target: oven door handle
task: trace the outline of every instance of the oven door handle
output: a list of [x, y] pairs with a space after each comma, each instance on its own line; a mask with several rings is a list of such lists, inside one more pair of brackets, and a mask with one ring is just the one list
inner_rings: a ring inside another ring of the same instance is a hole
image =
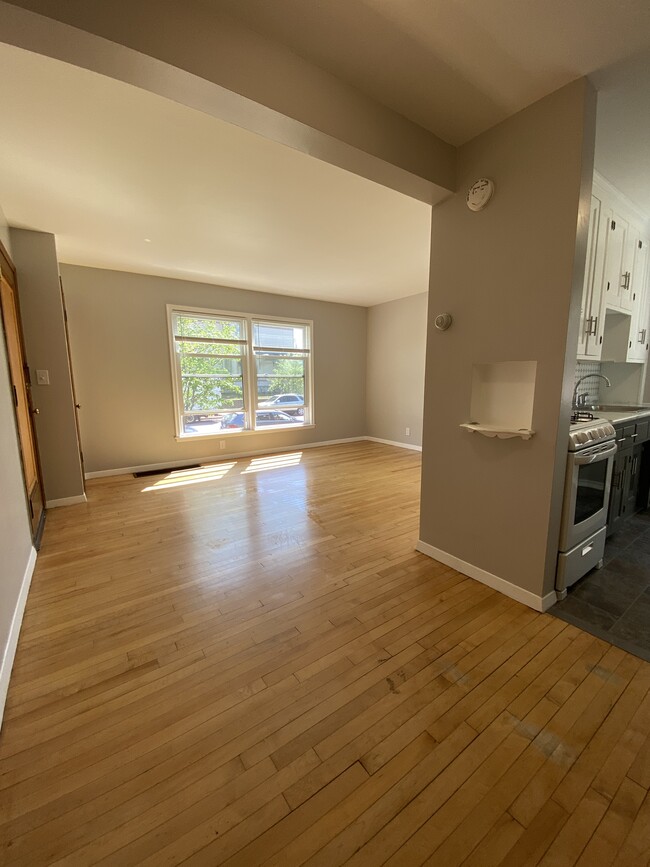
[[609, 458], [617, 452], [618, 448], [615, 442], [611, 444], [611, 446], [596, 453], [597, 454], [585, 455], [576, 454], [574, 461], [576, 465], [585, 465]]

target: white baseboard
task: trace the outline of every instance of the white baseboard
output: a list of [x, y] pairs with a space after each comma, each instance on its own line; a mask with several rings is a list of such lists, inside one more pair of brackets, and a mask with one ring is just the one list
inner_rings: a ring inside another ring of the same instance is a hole
[[388, 440], [370, 436], [365, 436], [366, 441], [370, 441], [402, 448], [422, 452], [422, 446], [415, 445], [402, 442]]
[[299, 444], [277, 448], [234, 453], [222, 453], [215, 455], [150, 464], [87, 472], [84, 477], [88, 479], [131, 474], [135, 472], [144, 472], [154, 470], [163, 470], [171, 468], [218, 462], [270, 454], [279, 454], [301, 450], [362, 441], [368, 438], [364, 436]]
[[7, 642], [2, 660], [0, 664], [0, 727], [2, 722], [11, 673], [14, 660], [25, 607], [37, 556], [36, 549], [32, 547], [22, 580], [20, 589], [9, 631]]
[[46, 501], [46, 507], [47, 509], [84, 503], [87, 502], [87, 498], [85, 494], [64, 498], [55, 499]]
[[416, 549], [422, 553], [438, 561], [455, 569], [459, 572], [482, 583], [515, 600], [537, 611], [543, 612], [549, 609], [557, 600], [556, 593], [552, 591], [544, 596], [539, 596], [459, 558], [420, 540], [416, 545]]

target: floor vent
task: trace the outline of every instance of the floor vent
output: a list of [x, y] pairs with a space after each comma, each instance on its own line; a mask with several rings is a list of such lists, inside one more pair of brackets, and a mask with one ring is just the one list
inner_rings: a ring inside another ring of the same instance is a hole
[[200, 468], [202, 464], [196, 464], [192, 465], [187, 465], [157, 469], [147, 470], [132, 473], [134, 478], [138, 478], [156, 475], [164, 475], [179, 471]]

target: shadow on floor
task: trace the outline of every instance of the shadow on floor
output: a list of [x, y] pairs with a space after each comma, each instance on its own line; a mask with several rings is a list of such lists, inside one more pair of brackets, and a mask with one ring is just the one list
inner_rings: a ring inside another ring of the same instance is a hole
[[570, 588], [566, 599], [556, 604], [547, 612], [650, 662], [650, 509], [628, 519], [622, 529], [610, 537], [605, 548], [604, 569], [592, 571]]

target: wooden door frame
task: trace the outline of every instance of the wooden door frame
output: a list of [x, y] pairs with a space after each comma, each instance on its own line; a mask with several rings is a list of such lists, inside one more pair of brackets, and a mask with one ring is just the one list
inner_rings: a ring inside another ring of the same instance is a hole
[[[4, 245], [0, 239], [0, 274], [12, 289], [14, 297], [21, 354], [24, 362], [24, 373], [27, 385], [27, 395], [29, 414], [29, 422], [31, 429], [37, 475], [43, 506], [38, 524], [32, 528], [33, 543], [37, 550], [40, 546], [45, 520], [46, 512], [42, 470], [33, 413], [33, 406], [31, 390], [31, 375], [27, 364], [18, 293], [16, 269]], [[24, 482], [26, 509], [29, 517], [31, 511], [25, 471], [25, 462], [21, 439], [18, 433], [18, 421], [16, 417], [16, 408], [14, 403], [14, 417], [16, 425], [17, 439]], [[2, 307], [0, 303], [0, 325], [2, 332], [2, 339], [5, 344], [5, 351], [7, 351], [6, 329]]]

